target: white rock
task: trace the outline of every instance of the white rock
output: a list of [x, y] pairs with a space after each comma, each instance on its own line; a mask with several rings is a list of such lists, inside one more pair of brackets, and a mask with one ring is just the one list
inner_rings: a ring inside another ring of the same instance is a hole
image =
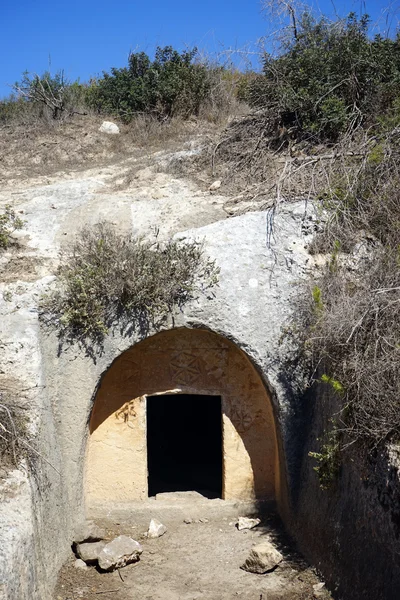
[[164, 525], [156, 519], [151, 519], [147, 535], [148, 538], [157, 538], [162, 536], [167, 530], [166, 526]]
[[102, 541], [93, 542], [78, 544], [76, 548], [78, 556], [87, 564], [92, 564], [96, 562], [100, 553], [106, 544], [106, 542]]
[[209, 186], [209, 190], [212, 191], [218, 190], [221, 187], [222, 183], [220, 180], [216, 180]]
[[92, 521], [86, 521], [82, 527], [78, 529], [74, 537], [73, 542], [79, 544], [77, 543], [90, 542], [96, 542], [102, 540], [106, 537], [106, 532]]
[[82, 560], [78, 558], [78, 559], [75, 560], [74, 566], [76, 569], [87, 570], [88, 568], [87, 564]]
[[269, 542], [264, 542], [257, 545], [252, 548], [248, 557], [241, 568], [252, 573], [263, 574], [274, 569], [283, 559], [282, 554]]
[[313, 585], [313, 593], [314, 597], [318, 598], [326, 596], [325, 595], [325, 584], [323, 582]]
[[104, 546], [98, 557], [98, 561], [99, 567], [103, 570], [108, 571], [124, 567], [128, 564], [138, 561], [143, 551], [142, 547], [138, 542], [127, 536], [121, 535], [116, 538], [112, 541]]
[[115, 124], [112, 122], [104, 121], [100, 127], [99, 130], [100, 132], [108, 134], [119, 134], [120, 132], [119, 127]]
[[237, 529], [240, 530], [248, 529], [252, 529], [258, 525], [260, 524], [261, 520], [257, 518], [256, 518], [239, 517], [237, 524]]

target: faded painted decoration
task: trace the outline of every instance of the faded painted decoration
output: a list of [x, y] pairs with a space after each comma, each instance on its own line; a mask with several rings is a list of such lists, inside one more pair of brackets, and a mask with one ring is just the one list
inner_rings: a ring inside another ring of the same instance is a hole
[[[273, 411], [269, 395], [259, 375], [245, 354], [234, 344], [223, 337], [205, 330], [181, 328], [159, 333], [137, 344], [122, 354], [106, 372], [96, 395], [90, 422], [90, 432], [87, 451], [85, 485], [87, 506], [96, 503], [126, 502], [148, 498], [146, 406], [147, 397], [167, 393], [173, 403], [173, 394], [217, 396], [221, 398], [222, 442], [222, 498], [227, 499], [253, 500], [258, 499], [274, 499], [278, 496], [279, 478], [277, 442]], [[205, 418], [204, 444], [208, 442]], [[200, 406], [198, 420], [202, 419]]]

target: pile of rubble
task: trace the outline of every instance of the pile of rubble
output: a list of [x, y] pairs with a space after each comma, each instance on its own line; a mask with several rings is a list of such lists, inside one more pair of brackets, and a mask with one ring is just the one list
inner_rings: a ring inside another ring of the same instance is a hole
[[[76, 535], [73, 545], [74, 551], [78, 558], [75, 563], [76, 568], [87, 569], [87, 565], [97, 565], [101, 571], [110, 571], [121, 568], [131, 563], [139, 561], [143, 550], [141, 544], [137, 541], [126, 535], [120, 535], [107, 543], [106, 539], [106, 532], [92, 522], [89, 521], [78, 535]], [[152, 519], [145, 536], [149, 538], [157, 538], [164, 534], [167, 530], [165, 526], [155, 519]]]

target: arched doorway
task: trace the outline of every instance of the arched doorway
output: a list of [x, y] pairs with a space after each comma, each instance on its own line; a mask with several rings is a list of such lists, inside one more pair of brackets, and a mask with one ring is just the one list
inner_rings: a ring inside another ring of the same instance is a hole
[[[118, 357], [103, 377], [95, 398], [91, 419], [86, 464], [86, 505], [147, 499], [149, 493], [155, 493], [165, 487], [190, 487], [190, 477], [196, 477], [192, 489], [210, 489], [210, 471], [215, 482], [212, 493], [225, 499], [253, 500], [258, 499], [274, 500], [278, 495], [279, 475], [277, 441], [274, 418], [270, 397], [259, 375], [245, 353], [226, 338], [206, 330], [181, 328], [159, 333], [137, 344]], [[171, 463], [175, 464], [175, 473], [161, 483]], [[164, 450], [151, 450], [151, 444]], [[190, 475], [184, 473], [185, 467]]]

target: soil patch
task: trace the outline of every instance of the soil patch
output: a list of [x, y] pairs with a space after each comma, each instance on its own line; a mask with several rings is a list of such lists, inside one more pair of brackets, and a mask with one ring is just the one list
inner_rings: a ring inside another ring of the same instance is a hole
[[[142, 543], [143, 553], [140, 561], [113, 573], [101, 573], [93, 566], [84, 571], [74, 567], [75, 557], [71, 557], [61, 570], [55, 595], [55, 600], [68, 600], [79, 598], [86, 600], [97, 600], [102, 597], [111, 600], [227, 600], [239, 598], [243, 600], [306, 600], [314, 598], [313, 585], [320, 583], [315, 573], [293, 550], [284, 536], [279, 522], [276, 517], [264, 517], [260, 525], [252, 530], [238, 531], [235, 525], [237, 518], [222, 512], [209, 512], [204, 507], [204, 516], [199, 518], [199, 508], [192, 516], [189, 504], [185, 511], [173, 509], [135, 511], [130, 518], [120, 518], [117, 523], [106, 519], [97, 520], [97, 524], [106, 529], [109, 540], [120, 534], [129, 535]], [[274, 571], [265, 575], [257, 575], [246, 572], [240, 568], [253, 545], [272, 539], [284, 556], [284, 562]], [[167, 531], [161, 538], [147, 539], [144, 535], [152, 515], [166, 524]], [[331, 597], [327, 592], [318, 597], [327, 599]]]

